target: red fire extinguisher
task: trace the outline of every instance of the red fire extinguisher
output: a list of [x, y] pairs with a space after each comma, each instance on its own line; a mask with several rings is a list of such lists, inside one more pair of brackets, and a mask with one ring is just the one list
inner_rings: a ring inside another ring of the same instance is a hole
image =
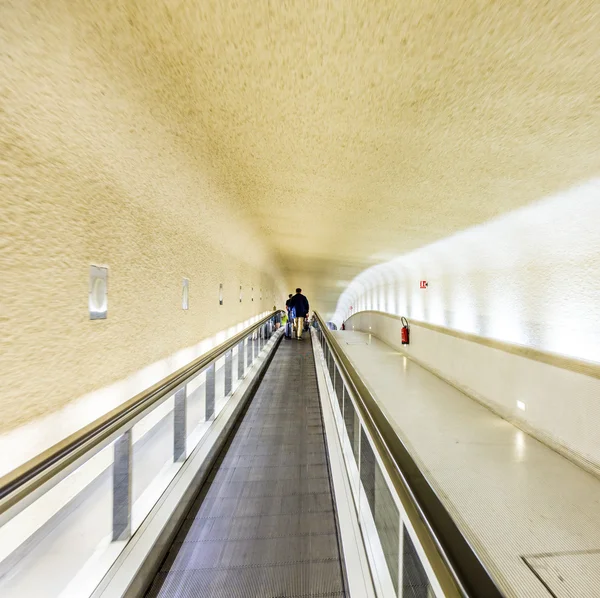
[[408, 345], [409, 343], [409, 331], [410, 333], [408, 320], [402, 316], [401, 320], [402, 324], [401, 333], [401, 340], [403, 345]]

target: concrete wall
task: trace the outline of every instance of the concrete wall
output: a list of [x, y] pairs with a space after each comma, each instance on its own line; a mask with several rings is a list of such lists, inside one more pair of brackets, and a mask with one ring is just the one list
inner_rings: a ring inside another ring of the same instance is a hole
[[383, 313], [366, 311], [355, 315], [346, 322], [346, 328], [373, 334], [391, 346], [409, 355], [416, 361], [484, 405], [596, 475], [600, 475], [600, 366], [573, 360], [562, 360], [565, 367], [560, 367], [561, 359], [549, 354], [541, 354], [501, 343], [487, 343], [483, 338], [467, 335], [457, 335], [451, 330], [412, 323], [410, 343], [407, 347], [401, 344], [401, 322], [398, 317]]
[[[200, 137], [196, 146], [190, 146], [178, 122], [176, 105], [156, 92], [156, 84], [139, 65], [146, 53], [126, 50], [109, 22], [118, 7], [106, 11], [107, 22], [100, 26], [96, 3], [64, 2], [28, 2], [4, 1], [0, 22], [2, 90], [0, 179], [1, 297], [0, 432], [4, 433], [49, 413], [55, 413], [84, 396], [136, 375], [146, 366], [167, 361], [180, 350], [191, 347], [194, 354], [201, 339], [218, 338], [214, 335], [284, 302], [285, 294], [278, 269], [255, 226], [239, 217], [240, 209], [213, 167], [211, 139]], [[90, 264], [109, 266], [108, 320], [88, 320], [88, 272]], [[182, 277], [190, 279], [190, 310], [181, 309]], [[88, 401], [79, 422], [98, 412], [99, 394], [94, 408]], [[224, 284], [224, 306], [218, 303], [219, 283]], [[243, 302], [239, 301], [239, 286], [243, 286]]]
[[[400, 320], [366, 313], [373, 310], [424, 322], [425, 326], [413, 325], [413, 337], [407, 351], [430, 369], [547, 443], [596, 471], [600, 466], [600, 238], [597, 232], [600, 219], [600, 181], [595, 180], [366, 271], [354, 280], [339, 299], [335, 320], [337, 324], [355, 314], [347, 323], [360, 330], [371, 331], [399, 348]], [[428, 281], [426, 289], [420, 289], [420, 280]], [[519, 409], [517, 401], [525, 405], [525, 410]], [[568, 368], [556, 367], [563, 361]]]
[[[353, 281], [340, 297], [335, 318], [338, 323], [353, 313], [367, 309], [383, 311], [478, 335], [590, 361], [600, 362], [600, 236], [598, 230], [600, 219], [600, 179], [597, 179], [410, 253], [364, 272]], [[419, 280], [427, 280], [428, 288], [420, 289]]]

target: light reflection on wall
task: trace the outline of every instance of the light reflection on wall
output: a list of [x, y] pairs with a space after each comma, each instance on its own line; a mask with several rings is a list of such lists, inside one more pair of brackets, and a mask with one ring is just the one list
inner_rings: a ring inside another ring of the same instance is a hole
[[484, 335], [504, 341], [525, 345], [532, 345], [531, 339], [527, 338], [518, 286], [498, 279], [495, 284], [491, 284], [487, 295], [488, 305], [488, 311], [491, 315], [488, 319], [488, 325]]
[[[366, 309], [377, 309], [461, 330], [593, 361], [600, 361], [600, 195], [600, 179], [596, 179], [479, 226], [470, 229], [363, 272], [349, 285], [340, 298], [334, 320], [338, 324], [352, 313]], [[425, 291], [419, 288], [419, 280], [428, 280], [429, 286]]]
[[514, 440], [514, 454], [516, 462], [521, 462], [525, 459], [526, 455], [526, 437], [524, 433], [520, 430], [516, 430]]
[[386, 310], [388, 313], [397, 314], [396, 304], [396, 300], [394, 284], [393, 282], [389, 282], [386, 288]]

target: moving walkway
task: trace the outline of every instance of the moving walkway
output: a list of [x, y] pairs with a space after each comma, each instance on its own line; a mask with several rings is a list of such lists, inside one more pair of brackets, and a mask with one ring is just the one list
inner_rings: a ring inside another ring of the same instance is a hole
[[492, 598], [503, 595], [432, 489], [322, 320], [302, 342], [283, 340], [271, 314], [0, 480], [0, 595], [4, 597], [231, 596], [327, 596], [423, 598], [465, 596]]

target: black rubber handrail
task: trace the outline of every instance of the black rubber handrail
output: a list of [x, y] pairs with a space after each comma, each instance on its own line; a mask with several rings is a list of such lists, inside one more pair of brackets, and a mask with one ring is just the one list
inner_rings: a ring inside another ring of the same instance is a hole
[[484, 564], [451, 516], [441, 500], [422, 472], [390, 422], [319, 314], [315, 312], [322, 333], [335, 360], [346, 385], [353, 397], [355, 405], [361, 414], [362, 419], [391, 480], [400, 497], [408, 500], [414, 508], [406, 510], [436, 575], [446, 577], [446, 583], [440, 583], [451, 595], [466, 596], [473, 598], [506, 598], [499, 588]]
[[159, 382], [45, 451], [4, 476], [0, 480], [0, 516], [79, 459], [112, 436], [138, 416], [160, 400], [171, 395], [190, 378], [199, 373], [274, 317], [281, 310], [277, 310], [247, 328]]

